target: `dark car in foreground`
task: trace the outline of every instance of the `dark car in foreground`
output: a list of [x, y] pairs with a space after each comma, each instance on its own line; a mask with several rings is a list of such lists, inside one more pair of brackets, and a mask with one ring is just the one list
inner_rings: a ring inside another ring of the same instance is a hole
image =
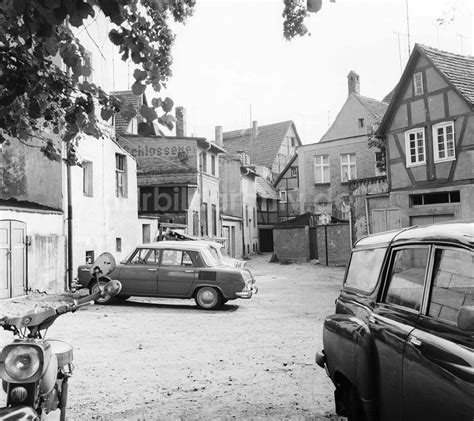
[[353, 249], [340, 295], [336, 301], [336, 312], [325, 319], [323, 334], [324, 349], [316, 354], [316, 363], [325, 368], [335, 387], [336, 413], [354, 420], [474, 420], [474, 222], [453, 222], [423, 227], [415, 227], [372, 235], [359, 240]]
[[[101, 284], [107, 282], [108, 278], [120, 281], [122, 288], [121, 292], [117, 299], [126, 299], [132, 296], [142, 296], [189, 299], [194, 298], [198, 306], [203, 309], [216, 309], [229, 300], [240, 298], [249, 299], [257, 292], [254, 278], [250, 270], [226, 266], [221, 264], [215, 260], [207, 245], [180, 242], [176, 241], [162, 241], [139, 246], [106, 277], [100, 280]], [[91, 265], [84, 265], [79, 267], [76, 288], [89, 288], [93, 294], [98, 287], [97, 283], [90, 275]], [[103, 304], [108, 301], [97, 301]]]

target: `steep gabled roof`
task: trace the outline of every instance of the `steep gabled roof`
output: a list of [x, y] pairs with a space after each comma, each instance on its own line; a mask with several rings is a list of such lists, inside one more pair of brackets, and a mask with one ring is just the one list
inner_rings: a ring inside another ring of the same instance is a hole
[[439, 50], [426, 46], [420, 44], [416, 44], [398, 84], [395, 89], [387, 111], [376, 133], [378, 136], [383, 136], [391, 121], [395, 110], [403, 94], [408, 82], [412, 75], [414, 67], [420, 56], [424, 57], [438, 70], [440, 74], [451, 87], [473, 108], [474, 106], [474, 57], [470, 56], [465, 56]]
[[[372, 98], [366, 97], [356, 93], [351, 93], [346, 100], [332, 124], [318, 142], [321, 143], [336, 140], [354, 135], [359, 135], [362, 133], [358, 132], [350, 133], [344, 118], [350, 115], [349, 113], [354, 111], [349, 108], [356, 101], [367, 111], [365, 126], [375, 125], [378, 126], [382, 120], [389, 104]], [[347, 134], [341, 137], [341, 129]], [[355, 118], [360, 116], [352, 116]]]
[[256, 184], [257, 196], [264, 198], [267, 198], [277, 200], [279, 199], [279, 195], [277, 190], [273, 187], [273, 185], [262, 177], [258, 176], [256, 178]]
[[[140, 95], [136, 95], [131, 91], [114, 91], [116, 92], [111, 92], [111, 94], [121, 98], [124, 103], [131, 104], [135, 107], [138, 112], [142, 104], [148, 105], [145, 94]], [[130, 123], [130, 119], [125, 119], [120, 113], [116, 113], [114, 121], [115, 129], [116, 134], [126, 134], [127, 130]], [[137, 118], [138, 122], [141, 122], [143, 120], [138, 113]]]
[[290, 127], [293, 127], [296, 137], [298, 145], [302, 144], [292, 120], [267, 125], [259, 126], [257, 134], [251, 142], [251, 129], [236, 130], [223, 133], [224, 148], [230, 153], [237, 153], [244, 150], [249, 156], [252, 155], [252, 164], [271, 167], [283, 140]]

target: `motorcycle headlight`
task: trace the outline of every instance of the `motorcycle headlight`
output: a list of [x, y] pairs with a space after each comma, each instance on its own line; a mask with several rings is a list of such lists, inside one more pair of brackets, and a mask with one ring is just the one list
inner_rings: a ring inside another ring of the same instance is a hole
[[4, 357], [4, 370], [11, 378], [20, 381], [24, 381], [34, 376], [40, 368], [41, 362], [39, 350], [36, 347], [24, 345], [11, 347]]

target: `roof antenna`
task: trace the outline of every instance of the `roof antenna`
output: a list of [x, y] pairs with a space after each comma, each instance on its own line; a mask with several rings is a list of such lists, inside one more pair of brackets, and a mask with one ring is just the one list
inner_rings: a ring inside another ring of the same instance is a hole
[[409, 57], [411, 53], [410, 40], [410, 33], [409, 18], [408, 1], [409, 0], [406, 0], [406, 8], [407, 26], [407, 33], [408, 51], [408, 55]]

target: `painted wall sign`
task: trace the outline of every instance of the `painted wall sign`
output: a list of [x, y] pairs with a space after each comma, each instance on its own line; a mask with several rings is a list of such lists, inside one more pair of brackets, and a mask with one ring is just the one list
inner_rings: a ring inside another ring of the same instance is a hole
[[140, 202], [139, 210], [143, 212], [155, 212], [160, 213], [165, 212], [170, 213], [187, 211], [188, 205], [188, 186], [163, 187], [159, 187], [140, 187], [139, 196]]

